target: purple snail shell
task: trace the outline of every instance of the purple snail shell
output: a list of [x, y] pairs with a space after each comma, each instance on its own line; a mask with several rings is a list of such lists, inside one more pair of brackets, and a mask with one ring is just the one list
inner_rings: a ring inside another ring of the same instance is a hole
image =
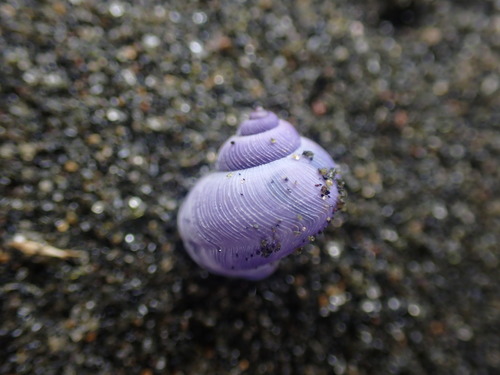
[[275, 271], [280, 260], [308, 242], [310, 238], [323, 230], [330, 221], [339, 204], [340, 196], [335, 163], [326, 151], [313, 141], [300, 136], [291, 124], [277, 117], [274, 113], [259, 108], [250, 114], [249, 119], [241, 123], [236, 134], [227, 140], [220, 149], [215, 171], [198, 181], [180, 208], [178, 216], [178, 229], [186, 250], [194, 261], [210, 272], [224, 276], [256, 280], [264, 279]]

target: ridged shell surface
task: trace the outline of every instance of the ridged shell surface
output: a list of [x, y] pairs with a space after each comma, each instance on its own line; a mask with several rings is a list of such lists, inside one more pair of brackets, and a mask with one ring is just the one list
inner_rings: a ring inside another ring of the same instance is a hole
[[276, 268], [280, 259], [307, 243], [310, 237], [322, 231], [331, 219], [337, 207], [339, 196], [335, 178], [332, 173], [336, 165], [326, 151], [314, 142], [299, 135], [291, 124], [276, 117], [273, 113], [258, 109], [250, 115], [250, 119], [241, 124], [237, 134], [229, 139], [221, 148], [216, 166], [218, 171], [203, 177], [191, 191], [179, 211], [178, 226], [186, 250], [197, 263], [211, 272], [227, 276], [257, 280], [269, 276]]
[[240, 126], [236, 135], [228, 139], [220, 149], [216, 169], [223, 171], [234, 171], [261, 165], [280, 159], [289, 155], [298, 149], [300, 145], [300, 136], [293, 126], [287, 122], [279, 119], [274, 113], [261, 110], [257, 110], [251, 114], [249, 119], [243, 122]]

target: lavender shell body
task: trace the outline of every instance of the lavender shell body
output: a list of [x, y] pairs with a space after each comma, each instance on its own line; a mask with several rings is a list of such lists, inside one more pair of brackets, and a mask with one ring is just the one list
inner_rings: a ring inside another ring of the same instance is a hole
[[180, 208], [178, 216], [178, 228], [186, 250], [195, 262], [212, 273], [225, 276], [257, 280], [265, 278], [275, 271], [280, 260], [308, 242], [310, 237], [322, 231], [330, 221], [339, 204], [339, 191], [334, 172], [336, 164], [324, 149], [314, 142], [299, 135], [291, 124], [278, 118], [274, 113], [257, 108], [240, 126], [236, 135], [227, 140], [220, 149], [215, 172], [203, 177], [193, 188]]

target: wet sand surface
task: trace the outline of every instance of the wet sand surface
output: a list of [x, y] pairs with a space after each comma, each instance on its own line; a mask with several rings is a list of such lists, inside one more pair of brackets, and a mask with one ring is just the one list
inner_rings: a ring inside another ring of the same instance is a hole
[[[113, 1], [93, 0], [47, 1], [5, 0], [0, 7], [0, 374], [492, 374], [500, 372], [500, 203], [499, 184], [500, 128], [500, 1], [367, 0], [333, 1]], [[345, 208], [317, 240], [282, 261], [277, 273], [258, 283], [212, 276], [198, 267], [185, 253], [176, 228], [176, 213], [190, 186], [213, 167], [218, 147], [236, 130], [236, 126], [255, 105], [263, 105], [294, 124], [301, 133], [324, 146], [341, 166], [349, 199]]]

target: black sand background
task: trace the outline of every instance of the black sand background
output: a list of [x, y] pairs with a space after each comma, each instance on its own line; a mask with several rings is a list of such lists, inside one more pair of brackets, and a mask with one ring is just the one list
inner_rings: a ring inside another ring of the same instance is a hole
[[[374, 0], [298, 1], [50, 1], [2, 0], [0, 8], [0, 374], [492, 374], [500, 372], [499, 216], [500, 92], [500, 1]], [[199, 269], [184, 253], [175, 226], [177, 208], [193, 182], [213, 165], [217, 148], [234, 130], [241, 117], [259, 103], [295, 124], [301, 133], [321, 143], [342, 166], [349, 197], [347, 208], [316, 242], [286, 259], [273, 277], [258, 283], [221, 279]]]

